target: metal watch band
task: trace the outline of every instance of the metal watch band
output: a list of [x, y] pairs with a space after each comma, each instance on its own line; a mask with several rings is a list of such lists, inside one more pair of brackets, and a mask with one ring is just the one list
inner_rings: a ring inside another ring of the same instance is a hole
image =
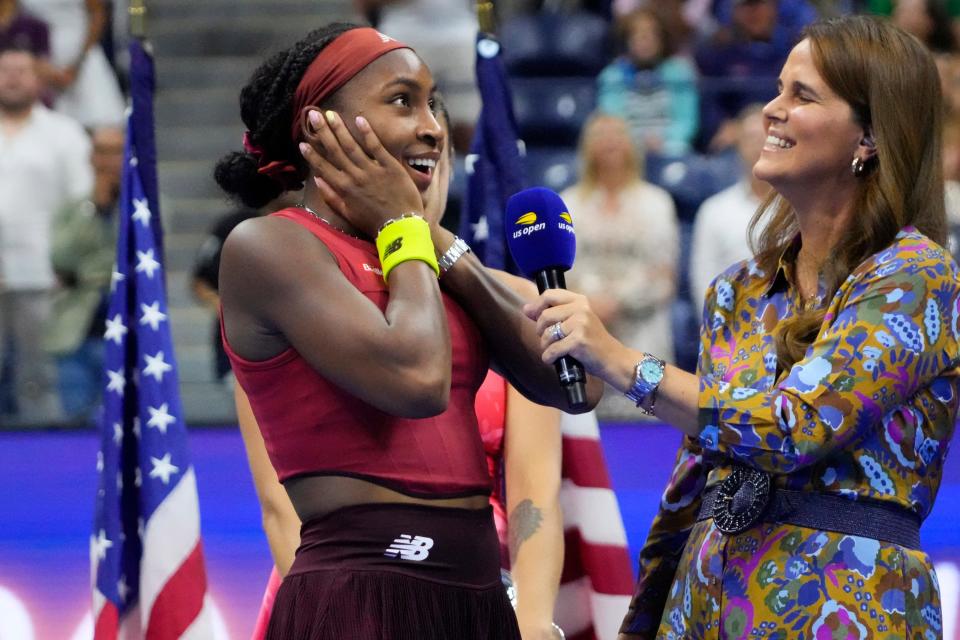
[[455, 263], [465, 254], [471, 250], [468, 244], [458, 236], [454, 236], [454, 240], [451, 245], [438, 260], [438, 264], [441, 276], [454, 266]]
[[[646, 415], [654, 415], [654, 408], [656, 400], [656, 394], [661, 381], [666, 362], [646, 352], [642, 359], [636, 364], [633, 385], [624, 394], [627, 398], [635, 403], [638, 409]], [[643, 364], [652, 363], [661, 369], [659, 379], [654, 382], [647, 381], [642, 374]]]

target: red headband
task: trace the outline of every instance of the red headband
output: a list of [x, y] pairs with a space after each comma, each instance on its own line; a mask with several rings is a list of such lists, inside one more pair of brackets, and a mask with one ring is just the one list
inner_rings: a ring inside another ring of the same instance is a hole
[[[292, 140], [296, 142], [301, 138], [300, 116], [304, 107], [311, 105], [317, 106], [373, 61], [386, 53], [396, 49], [410, 47], [378, 32], [373, 28], [364, 27], [346, 31], [329, 43], [309, 65], [297, 87], [293, 101], [293, 114], [291, 132]], [[303, 183], [295, 164], [285, 160], [271, 160], [265, 156], [262, 147], [252, 144], [247, 131], [244, 136], [244, 149], [258, 160], [258, 173], [266, 175], [278, 182], [287, 190], [302, 189]]]
[[295, 92], [293, 103], [293, 120], [291, 132], [293, 141], [298, 141], [301, 136], [301, 114], [304, 108], [311, 105], [318, 106], [374, 60], [393, 50], [410, 47], [383, 34], [372, 28], [366, 27], [348, 30], [339, 36], [323, 49], [308, 67]]

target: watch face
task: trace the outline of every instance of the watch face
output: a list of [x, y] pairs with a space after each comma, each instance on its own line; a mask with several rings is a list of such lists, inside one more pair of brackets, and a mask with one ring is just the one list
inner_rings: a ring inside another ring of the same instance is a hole
[[640, 374], [644, 381], [651, 384], [655, 384], [659, 383], [663, 375], [663, 370], [660, 364], [654, 360], [651, 359], [641, 362], [640, 367]]

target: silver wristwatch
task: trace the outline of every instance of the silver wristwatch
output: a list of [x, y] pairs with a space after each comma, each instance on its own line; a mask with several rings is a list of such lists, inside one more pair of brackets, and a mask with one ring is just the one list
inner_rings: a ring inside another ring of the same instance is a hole
[[471, 250], [468, 244], [458, 236], [454, 236], [454, 241], [438, 260], [438, 264], [441, 276], [454, 266], [455, 263], [465, 254]]
[[636, 364], [633, 385], [623, 394], [629, 399], [646, 415], [652, 415], [656, 397], [656, 393], [662, 380], [665, 369], [665, 362], [646, 352], [640, 361]]

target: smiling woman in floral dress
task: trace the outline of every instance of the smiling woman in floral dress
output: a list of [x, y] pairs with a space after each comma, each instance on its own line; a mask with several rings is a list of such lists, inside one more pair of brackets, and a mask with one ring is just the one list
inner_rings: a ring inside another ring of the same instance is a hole
[[934, 60], [916, 39], [879, 20], [860, 16], [813, 24], [791, 53], [779, 77], [779, 94], [764, 109], [768, 138], [753, 173], [776, 189], [753, 222], [765, 225], [753, 259], [734, 265], [715, 279], [706, 296], [697, 375], [688, 374], [611, 338], [581, 295], [550, 290], [526, 310], [538, 323], [546, 362], [568, 353], [581, 360], [586, 368], [686, 435], [659, 510], [641, 554], [638, 586], [620, 638], [854, 638], [927, 640], [942, 637], [940, 599], [932, 562], [919, 547], [919, 526], [933, 507], [957, 413], [960, 318], [958, 268], [942, 247], [945, 224], [939, 148], [942, 101]]

